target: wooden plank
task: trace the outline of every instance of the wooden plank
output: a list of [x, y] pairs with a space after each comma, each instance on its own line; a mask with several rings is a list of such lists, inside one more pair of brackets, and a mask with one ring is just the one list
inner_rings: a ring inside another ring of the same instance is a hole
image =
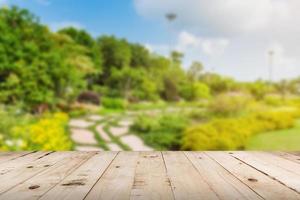
[[26, 181], [18, 185], [7, 192], [6, 192], [0, 196], [1, 199], [12, 200], [16, 199], [17, 197], [23, 200], [30, 200], [39, 198], [48, 191], [56, 185], [72, 172], [85, 161], [95, 153], [81, 152], [76, 152], [71, 155], [45, 170], [37, 175]]
[[41, 199], [44, 200], [60, 199], [61, 200], [82, 200], [101, 176], [117, 154], [117, 152], [100, 152], [95, 155], [88, 160], [84, 163], [71, 174], [62, 181], [61, 183], [57, 185], [43, 196]]
[[46, 152], [36, 152], [29, 154], [28, 154], [24, 156], [20, 156], [14, 159], [12, 159], [0, 164], [0, 172], [1, 174], [1, 170], [5, 170], [10, 168], [13, 167], [25, 165], [44, 156], [46, 156], [52, 152], [48, 151]]
[[0, 157], [0, 164], [7, 162], [7, 161], [16, 159], [20, 157], [22, 157], [26, 155], [33, 153], [31, 152], [27, 151], [29, 152], [1, 152]]
[[7, 161], [7, 162], [0, 164], [0, 176], [2, 176], [9, 173], [14, 170], [21, 168], [29, 164], [30, 163], [35, 162], [33, 161], [38, 160], [52, 153], [53, 152], [34, 152], [36, 153], [29, 154], [23, 157], [19, 157], [15, 159]]
[[134, 178], [138, 157], [138, 152], [120, 152], [116, 157], [107, 170], [104, 174], [91, 190], [85, 199], [88, 200], [100, 199], [111, 200], [111, 199], [118, 200], [129, 199], [130, 197], [131, 188], [134, 182]]
[[297, 163], [300, 164], [300, 156], [295, 155], [295, 154], [284, 152], [272, 152], [272, 154], [276, 155], [289, 160]]
[[[5, 173], [3, 172], [0, 176], [1, 181], [0, 182], [0, 194], [4, 193], [18, 184], [22, 183], [23, 182], [37, 174], [45, 170], [49, 167], [53, 165], [57, 162], [71, 154], [69, 153], [63, 152], [65, 153], [54, 153], [48, 154], [48, 155], [41, 158], [25, 164], [19, 163], [21, 164], [20, 166], [16, 166], [13, 170], [6, 171]], [[15, 164], [17, 163], [12, 163]]]
[[297, 156], [300, 156], [300, 152], [288, 152]]
[[185, 152], [186, 155], [193, 164], [198, 171], [204, 181], [209, 184], [210, 188], [215, 192], [220, 199], [261, 199], [263, 198], [256, 193], [234, 176], [213, 160], [203, 152]]
[[258, 171], [244, 162], [240, 161], [233, 157], [227, 152], [206, 152], [207, 156], [208, 155], [216, 161], [221, 165], [228, 171], [236, 177], [241, 181], [247, 185], [254, 191], [265, 199], [300, 199], [300, 197], [298, 193], [292, 190], [270, 177]]
[[147, 199], [160, 200], [165, 200], [174, 199], [174, 198], [169, 178], [168, 178], [163, 158], [161, 152], [140, 152], [139, 158], [136, 170], [135, 177], [130, 199], [138, 199], [143, 200]]
[[[262, 160], [265, 164], [266, 162], [268, 163], [279, 168], [281, 168], [280, 171], [283, 169], [284, 171], [288, 171], [294, 174], [297, 174], [299, 178], [300, 174], [300, 166], [299, 164], [287, 159], [285, 159], [279, 156], [265, 152], [251, 152], [251, 155], [254, 157], [259, 158], [259, 160]], [[249, 153], [248, 151], [247, 155]]]
[[167, 171], [174, 193], [175, 199], [219, 199], [216, 194], [204, 180], [192, 164], [182, 152], [163, 152], [163, 157], [165, 161]]
[[291, 161], [269, 154], [261, 152], [235, 152], [231, 154], [236, 158], [241, 160], [256, 169], [262, 172], [284, 184], [290, 188], [297, 191], [299, 194], [300, 192], [300, 165]]

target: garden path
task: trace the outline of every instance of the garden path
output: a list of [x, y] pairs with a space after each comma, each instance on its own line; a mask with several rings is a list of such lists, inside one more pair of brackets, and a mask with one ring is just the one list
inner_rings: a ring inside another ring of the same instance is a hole
[[80, 151], [102, 151], [106, 150], [115, 151], [129, 150], [138, 151], [152, 151], [153, 149], [145, 145], [143, 141], [137, 136], [129, 132], [130, 127], [133, 123], [133, 120], [130, 116], [126, 115], [121, 116], [117, 115], [110, 116], [92, 115], [82, 117], [75, 119], [71, 119], [69, 123], [71, 133], [71, 137], [75, 144], [75, 150]]

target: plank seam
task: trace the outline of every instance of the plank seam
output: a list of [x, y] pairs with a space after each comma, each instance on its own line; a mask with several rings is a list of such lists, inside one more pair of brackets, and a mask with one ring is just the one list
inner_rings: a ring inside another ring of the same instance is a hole
[[251, 167], [259, 172], [263, 174], [271, 179], [276, 181], [287, 188], [294, 191], [299, 194], [300, 194], [300, 192], [299, 192], [295, 189], [292, 188], [288, 186], [284, 183], [274, 177], [263, 171], [242, 160], [237, 157], [233, 156], [235, 155], [229, 155], [236, 159]]
[[239, 181], [255, 193], [260, 197], [263, 199], [266, 199], [262, 196], [252, 188], [246, 183], [237, 177], [232, 173], [228, 170], [220, 163], [208, 154], [205, 152], [203, 153], [205, 154], [213, 160], [218, 164], [225, 170], [229, 173]]
[[30, 154], [34, 153], [36, 152], [32, 151], [30, 152], [25, 152], [16, 157], [10, 158], [6, 160], [0, 162], [0, 165], [4, 164], [11, 161], [21, 158]]
[[87, 198], [87, 197], [95, 186], [103, 176], [112, 164], [113, 162], [119, 154], [120, 153], [118, 150], [117, 154], [114, 155], [114, 157], [106, 168], [103, 172], [95, 182], [87, 193], [84, 197], [83, 200]]
[[136, 161], [135, 167], [133, 181], [130, 192], [129, 198], [133, 197], [132, 196], [133, 189], [136, 179], [136, 175], [137, 167], [141, 154], [141, 152], [139, 152], [137, 162]]
[[42, 197], [56, 186], [62, 182], [67, 177], [71, 174], [77, 169], [84, 163], [88, 161], [90, 159], [96, 154], [94, 153], [88, 156], [80, 162], [79, 162], [78, 166], [77, 166], [73, 168], [72, 169], [69, 174], [65, 176], [62, 180], [58, 182], [54, 185], [51, 187], [45, 192], [40, 196], [36, 199], [38, 200], [42, 198]]
[[197, 171], [200, 176], [201, 178], [202, 176], [202, 180], [208, 185], [209, 189], [215, 193], [217, 197], [217, 198], [221, 200], [222, 199], [219, 195], [212, 187], [210, 183], [206, 181], [200, 173], [199, 171], [194, 164], [189, 158], [186, 154], [186, 152], [183, 152], [184, 155], [187, 159], [192, 165], [195, 170]]
[[161, 154], [164, 165], [165, 170], [168, 180], [170, 183], [172, 194], [174, 200], [175, 200], [175, 196], [173, 183], [172, 182], [169, 176], [168, 171], [166, 165], [165, 159], [163, 154], [161, 151], [160, 154]]
[[[8, 189], [0, 193], [0, 196], [6, 193], [7, 192], [8, 192], [16, 187], [21, 184], [22, 184], [32, 178], [33, 178], [41, 173], [42, 173], [46, 170], [48, 169], [46, 168], [43, 169], [39, 172], [22, 181], [16, 185], [15, 185]], [[59, 160], [52, 165], [54, 165], [58, 163], [59, 162], [65, 158], [61, 158], [63, 159]], [[37, 152], [32, 152], [35, 153]], [[49, 155], [48, 152], [47, 154]]]
[[19, 157], [13, 158], [7, 161], [15, 160], [19, 158], [24, 157], [31, 154], [35, 153], [37, 151], [30, 151], [32, 152], [28, 152], [21, 155]]
[[269, 153], [272, 155], [276, 156], [280, 158], [283, 158], [284, 159], [292, 162], [298, 164], [300, 163], [300, 157], [296, 155], [285, 152], [278, 152], [280, 153], [289, 154], [287, 155], [299, 157], [299, 160], [295, 160], [290, 158], [285, 157], [284, 155], [280, 155], [275, 153]]
[[[231, 185], [234, 189], [236, 191], [245, 198], [247, 197], [241, 192], [243, 191], [240, 191], [238, 187], [237, 187], [229, 181], [224, 177], [221, 175], [220, 174], [220, 178], [224, 180], [227, 184]], [[222, 166], [221, 167], [220, 165], [221, 169], [225, 169], [223, 170], [228, 173], [228, 175], [232, 177], [234, 179], [239, 182], [243, 185], [248, 188], [248, 187], [245, 183], [241, 182], [238, 178], [231, 173]], [[208, 156], [208, 160], [209, 159], [217, 165], [219, 166], [220, 164], [210, 157]], [[254, 193], [252, 189], [251, 191], [259, 197], [261, 197], [260, 195], [255, 192]], [[202, 152], [206, 155], [207, 155], [205, 152]]]

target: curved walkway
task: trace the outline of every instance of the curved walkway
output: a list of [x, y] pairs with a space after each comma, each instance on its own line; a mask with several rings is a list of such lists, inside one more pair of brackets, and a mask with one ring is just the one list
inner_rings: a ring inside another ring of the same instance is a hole
[[136, 151], [152, 151], [153, 149], [145, 145], [141, 139], [137, 136], [129, 132], [130, 127], [133, 123], [133, 119], [127, 116], [128, 115], [120, 117], [121, 116], [109, 116], [91, 115], [89, 116], [83, 117], [76, 119], [71, 119], [69, 123], [71, 133], [71, 137], [75, 144], [75, 150], [80, 151], [102, 151], [106, 150], [115, 151], [131, 150]]

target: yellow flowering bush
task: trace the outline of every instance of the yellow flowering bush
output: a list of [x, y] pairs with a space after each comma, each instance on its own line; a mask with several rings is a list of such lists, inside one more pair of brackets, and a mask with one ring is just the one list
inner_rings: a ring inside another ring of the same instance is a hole
[[235, 150], [244, 149], [244, 146], [248, 138], [254, 134], [257, 134], [262, 132], [289, 128], [293, 127], [296, 118], [299, 112], [296, 110], [282, 110], [280, 111], [274, 111], [255, 113], [250, 114], [242, 117], [232, 118], [226, 118], [216, 119], [204, 124], [197, 125], [190, 127], [185, 130], [182, 142], [182, 148], [185, 150]]
[[[68, 119], [68, 115], [63, 113], [57, 113], [44, 117], [31, 124], [20, 126], [13, 128], [13, 134], [14, 138], [18, 138], [19, 141], [18, 148], [22, 150], [71, 150], [73, 145], [68, 133], [67, 127]], [[16, 141], [13, 142], [16, 143]]]

